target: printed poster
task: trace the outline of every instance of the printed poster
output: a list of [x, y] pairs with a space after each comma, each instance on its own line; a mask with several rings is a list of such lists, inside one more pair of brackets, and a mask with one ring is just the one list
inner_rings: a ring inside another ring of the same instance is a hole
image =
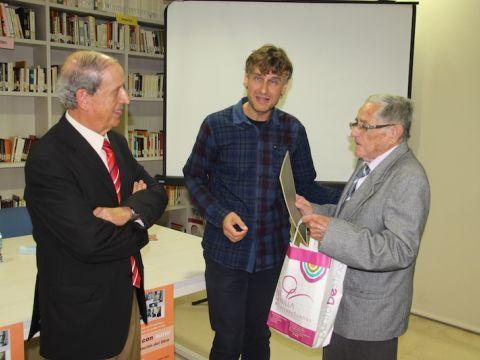
[[173, 285], [166, 286], [157, 288], [146, 291], [146, 301], [148, 324], [141, 323], [141, 360], [174, 360], [174, 323], [173, 300]]
[[24, 360], [24, 348], [23, 327], [23, 323], [18, 323], [8, 326], [0, 327], [0, 360]]

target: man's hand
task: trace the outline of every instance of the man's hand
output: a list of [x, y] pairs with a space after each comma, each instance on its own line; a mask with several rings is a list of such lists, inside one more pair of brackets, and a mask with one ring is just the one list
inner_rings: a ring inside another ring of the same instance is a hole
[[239, 216], [235, 212], [231, 212], [226, 215], [223, 221], [223, 232], [226, 237], [232, 242], [237, 242], [243, 239], [248, 232], [248, 228]]
[[138, 182], [136, 181], [134, 182], [133, 187], [132, 194], [133, 194], [139, 191], [147, 189], [147, 185], [145, 184], [143, 180], [139, 180]]
[[303, 196], [296, 194], [295, 206], [296, 206], [302, 215], [302, 216], [309, 215], [313, 214], [313, 207], [310, 202], [303, 197]]
[[310, 236], [316, 240], [322, 241], [324, 236], [331, 219], [332, 218], [321, 215], [311, 214], [310, 215], [306, 215], [302, 217], [302, 221], [307, 227], [310, 231]]
[[98, 207], [94, 209], [93, 214], [96, 217], [112, 223], [117, 226], [122, 226], [130, 220], [132, 216], [132, 210], [128, 207], [117, 207], [113, 208], [103, 207]]

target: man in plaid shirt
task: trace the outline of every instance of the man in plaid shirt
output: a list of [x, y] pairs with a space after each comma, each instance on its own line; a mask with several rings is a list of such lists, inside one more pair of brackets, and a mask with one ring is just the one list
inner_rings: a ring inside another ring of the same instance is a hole
[[285, 153], [290, 152], [297, 193], [316, 203], [336, 203], [339, 194], [334, 190], [315, 184], [316, 175], [304, 126], [293, 116], [274, 107], [284, 94], [293, 70], [291, 62], [283, 50], [272, 45], [264, 45], [249, 56], [246, 62], [244, 84], [248, 95], [235, 105], [208, 116], [202, 124], [191, 154], [183, 170], [186, 184], [193, 203], [199, 208], [206, 220], [206, 226], [202, 243], [206, 265], [205, 275], [211, 325], [216, 334], [210, 354], [210, 359], [238, 359], [241, 354], [243, 359], [268, 359], [270, 355], [269, 343], [270, 333], [266, 323], [276, 284], [290, 237], [289, 218], [278, 177]]

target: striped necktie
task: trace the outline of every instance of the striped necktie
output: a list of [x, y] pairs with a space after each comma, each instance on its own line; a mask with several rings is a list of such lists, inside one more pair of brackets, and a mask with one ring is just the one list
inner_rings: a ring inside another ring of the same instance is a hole
[[[114, 153], [108, 140], [104, 138], [104, 142], [102, 148], [105, 151], [107, 160], [108, 170], [114, 186], [116, 193], [119, 204], [121, 201], [121, 181], [118, 166], [117, 166]], [[134, 256], [130, 257], [132, 276], [132, 283], [134, 287], [140, 288], [141, 278]]]
[[355, 191], [357, 186], [358, 181], [362, 178], [366, 176], [370, 173], [370, 168], [365, 162], [364, 165], [359, 169], [355, 175], [353, 182], [348, 191], [344, 201], [349, 201], [352, 195]]

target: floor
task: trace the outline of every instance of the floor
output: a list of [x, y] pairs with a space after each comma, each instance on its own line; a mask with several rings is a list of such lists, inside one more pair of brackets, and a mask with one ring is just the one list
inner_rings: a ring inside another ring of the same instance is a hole
[[[406, 334], [400, 338], [398, 360], [480, 360], [480, 335], [465, 331], [423, 318], [411, 315], [409, 328]], [[175, 300], [175, 341], [184, 348], [199, 355], [195, 360], [206, 360], [214, 333], [210, 329], [208, 317], [208, 302], [193, 306], [191, 302], [205, 297], [204, 292]], [[321, 351], [309, 349], [291, 341], [273, 332], [271, 342], [271, 360], [300, 360], [309, 359], [322, 360]], [[26, 347], [26, 360], [38, 360], [38, 344], [35, 342]], [[177, 353], [174, 360], [181, 360], [186, 359]]]
[[[480, 335], [465, 331], [423, 318], [412, 315], [410, 321], [409, 329], [404, 336], [400, 337], [398, 360], [480, 360]], [[208, 318], [208, 303], [192, 306], [190, 302], [201, 298], [205, 295], [201, 293], [196, 295], [177, 299], [175, 303], [175, 341], [192, 350], [208, 360], [208, 353], [213, 337], [213, 333], [210, 329]], [[286, 360], [321, 359], [321, 351], [306, 348], [287, 339], [273, 332], [271, 343], [271, 360]], [[184, 359], [180, 355], [175, 360]]]

